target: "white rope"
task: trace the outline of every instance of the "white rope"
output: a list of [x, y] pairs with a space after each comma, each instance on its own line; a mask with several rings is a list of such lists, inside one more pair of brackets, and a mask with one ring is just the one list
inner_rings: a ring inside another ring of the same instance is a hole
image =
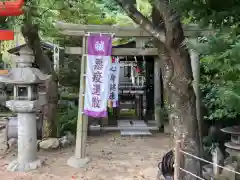
[[202, 180], [206, 180], [202, 178], [186, 170], [179, 167], [180, 170], [195, 177]]
[[215, 165], [221, 168], [226, 170], [237, 174], [240, 175], [240, 173], [236, 171], [230, 169], [222, 166], [214, 163], [206, 160], [198, 157], [196, 156], [181, 150], [180, 151], [180, 152], [194, 158], [202, 161], [210, 164]]

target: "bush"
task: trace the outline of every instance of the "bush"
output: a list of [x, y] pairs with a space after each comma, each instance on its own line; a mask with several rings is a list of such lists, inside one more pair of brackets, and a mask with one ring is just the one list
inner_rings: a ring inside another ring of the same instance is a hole
[[77, 122], [78, 116], [78, 107], [76, 106], [72, 107], [68, 107], [66, 106], [59, 109], [57, 114], [58, 122], [58, 135], [61, 136], [65, 135], [65, 132], [68, 131], [69, 131], [75, 135], [76, 135]]

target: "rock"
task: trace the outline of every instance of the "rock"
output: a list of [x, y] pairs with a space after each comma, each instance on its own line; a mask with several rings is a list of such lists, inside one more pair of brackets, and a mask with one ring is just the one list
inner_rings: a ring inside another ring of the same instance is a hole
[[62, 138], [59, 138], [59, 141], [61, 145], [61, 147], [69, 147], [71, 145], [71, 141], [68, 140], [67, 136], [63, 136]]
[[207, 164], [203, 166], [202, 169], [202, 174], [204, 179], [211, 179], [213, 176], [213, 166], [211, 164]]
[[66, 135], [61, 138], [59, 138], [60, 143], [61, 145], [61, 147], [69, 147], [71, 145], [75, 143], [75, 138], [70, 132], [66, 132]]
[[11, 138], [8, 140], [8, 144], [10, 149], [15, 148], [17, 147], [18, 141], [16, 138]]
[[66, 136], [69, 141], [73, 144], [74, 144], [76, 140], [75, 141], [75, 137], [71, 132], [67, 131], [69, 132], [66, 132]]
[[59, 147], [60, 146], [60, 142], [58, 138], [50, 138], [42, 140], [39, 144], [40, 149], [44, 149], [46, 150], [51, 149], [55, 149]]

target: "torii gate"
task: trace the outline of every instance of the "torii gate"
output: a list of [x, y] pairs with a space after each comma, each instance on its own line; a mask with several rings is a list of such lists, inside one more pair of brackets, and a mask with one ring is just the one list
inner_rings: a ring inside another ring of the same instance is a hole
[[[149, 33], [139, 27], [126, 26], [126, 27], [115, 26], [105, 25], [86, 25], [66, 23], [60, 22], [56, 22], [55, 25], [61, 32], [61, 34], [70, 36], [75, 37], [83, 37], [83, 42], [82, 47], [65, 47], [65, 53], [75, 55], [82, 55], [81, 66], [79, 102], [79, 113], [77, 129], [76, 145], [75, 154], [68, 160], [67, 164], [74, 168], [84, 167], [90, 160], [86, 155], [86, 144], [88, 124], [88, 118], [83, 115], [84, 98], [85, 81], [86, 59], [85, 55], [87, 51], [86, 34], [90, 32], [94, 33], [115, 34], [115, 37], [133, 37], [138, 38], [137, 41], [147, 39], [153, 37]], [[155, 56], [154, 63], [154, 80], [156, 85], [154, 90], [155, 94], [155, 104], [157, 105], [160, 93], [160, 87], [159, 78], [161, 62], [162, 62], [159, 50], [156, 48], [146, 48], [142, 47], [142, 42], [136, 44], [136, 48], [113, 48], [112, 55], [117, 56]], [[192, 57], [191, 60], [193, 72], [194, 80], [194, 88], [197, 98], [196, 102], [198, 111], [197, 114], [199, 120], [200, 114], [199, 84], [199, 62], [198, 55], [194, 52], [190, 52]], [[196, 25], [192, 24], [192, 25], [183, 26], [185, 37], [196, 37], [200, 35], [204, 35], [206, 36], [214, 32], [210, 29], [201, 29]], [[157, 120], [156, 116], [155, 118], [156, 122]]]
[[[24, 4], [24, 0], [17, 0], [13, 1], [10, 1], [0, 2], [0, 16], [6, 17], [9, 16], [19, 16], [24, 13], [23, 12], [22, 8]], [[14, 40], [14, 32], [10, 30], [0, 30], [0, 40]]]

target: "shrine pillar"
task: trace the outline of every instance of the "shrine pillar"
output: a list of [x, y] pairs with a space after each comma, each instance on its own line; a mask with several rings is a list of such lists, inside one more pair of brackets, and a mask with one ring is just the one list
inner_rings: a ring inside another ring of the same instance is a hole
[[154, 118], [156, 122], [156, 123], [159, 128], [163, 126], [163, 120], [161, 116], [162, 100], [162, 88], [161, 71], [161, 60], [159, 56], [156, 56], [154, 59]]
[[155, 87], [154, 80], [154, 58], [152, 57], [148, 57], [144, 58], [146, 59], [145, 73], [146, 83], [146, 93], [145, 91], [146, 99], [146, 107], [145, 116], [144, 118], [145, 122], [149, 122], [148, 121], [153, 119], [154, 113], [154, 85]]
[[[143, 112], [144, 108], [143, 106], [144, 102], [144, 95], [146, 94], [141, 94], [138, 96], [136, 96], [136, 107], [135, 107], [136, 109], [135, 114], [138, 118], [139, 119], [144, 119], [146, 120], [145, 116], [146, 117], [145, 115], [144, 118], [143, 118], [144, 110]], [[142, 38], [138, 37], [137, 39], [136, 37], [136, 48], [143, 48], [144, 50], [146, 42], [146, 38]], [[143, 58], [143, 62], [144, 60], [146, 58]]]

